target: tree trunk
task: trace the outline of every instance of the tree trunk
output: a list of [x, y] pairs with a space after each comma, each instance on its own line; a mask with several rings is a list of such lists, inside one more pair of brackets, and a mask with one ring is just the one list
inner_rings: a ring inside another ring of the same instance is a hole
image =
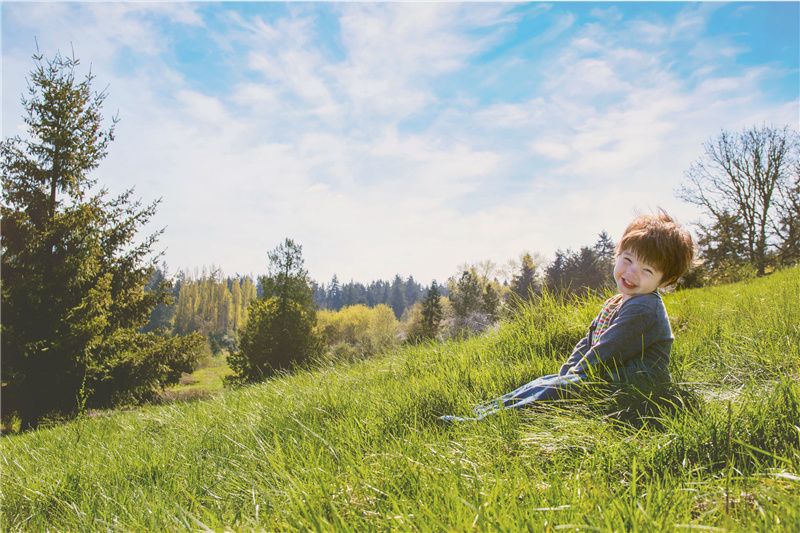
[[41, 414], [40, 401], [36, 389], [32, 384], [37, 374], [35, 370], [30, 368], [31, 365], [25, 365], [29, 367], [26, 369], [25, 376], [21, 383], [20, 392], [21, 403], [19, 412], [21, 420], [20, 432], [34, 431], [38, 428], [38, 424]]

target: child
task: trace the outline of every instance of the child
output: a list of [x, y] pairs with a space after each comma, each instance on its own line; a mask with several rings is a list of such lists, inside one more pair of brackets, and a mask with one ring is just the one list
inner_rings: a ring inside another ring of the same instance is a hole
[[580, 340], [558, 374], [541, 377], [503, 396], [475, 408], [475, 418], [441, 417], [445, 421], [479, 420], [502, 409], [517, 408], [533, 402], [557, 399], [578, 388], [582, 382], [600, 379], [613, 382], [621, 382], [643, 377], [653, 380], [669, 380], [668, 363], [673, 337], [665, 307], [657, 290], [676, 282], [691, 264], [695, 253], [695, 248], [690, 234], [680, 226], [662, 209], [658, 214], [638, 216], [630, 223], [617, 247], [615, 268], [613, 274], [619, 293], [605, 302], [602, 310], [591, 324], [587, 335]]

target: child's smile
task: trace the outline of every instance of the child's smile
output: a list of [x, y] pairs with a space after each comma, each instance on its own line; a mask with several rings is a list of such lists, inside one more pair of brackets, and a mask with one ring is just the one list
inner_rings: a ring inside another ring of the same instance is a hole
[[618, 289], [623, 295], [623, 302], [633, 295], [646, 294], [654, 291], [660, 286], [664, 273], [653, 266], [642, 261], [632, 251], [626, 250], [618, 256], [614, 271], [614, 278]]

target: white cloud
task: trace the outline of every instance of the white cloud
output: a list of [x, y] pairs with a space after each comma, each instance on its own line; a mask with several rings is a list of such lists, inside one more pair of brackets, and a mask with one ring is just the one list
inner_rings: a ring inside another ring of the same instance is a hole
[[[502, 24], [512, 20], [505, 12], [508, 8], [493, 6], [476, 6], [472, 8], [455, 4], [343, 4], [343, 13], [340, 19], [342, 42], [347, 51], [348, 60], [331, 68], [357, 113], [369, 113], [371, 117], [385, 116], [396, 121], [420, 111], [435, 100], [429, 86], [431, 80], [464, 67], [469, 57], [490, 45], [502, 33]], [[463, 31], [480, 27], [492, 27], [500, 23], [501, 27], [480, 38], [468, 37]]]
[[531, 42], [536, 44], [545, 43], [553, 41], [570, 28], [571, 28], [577, 19], [577, 16], [571, 13], [565, 13], [559, 15], [555, 18], [554, 23], [550, 26], [545, 31], [533, 38]]
[[712, 15], [719, 7], [712, 2], [689, 4], [676, 15], [674, 22], [670, 26], [670, 35], [675, 38], [691, 39], [705, 34], [709, 20]]
[[623, 17], [622, 12], [616, 6], [612, 6], [606, 9], [598, 8], [594, 8], [590, 11], [590, 15], [603, 21], [607, 23], [619, 22]]
[[649, 45], [663, 45], [670, 35], [670, 28], [663, 24], [659, 24], [644, 20], [635, 20], [629, 23], [630, 31], [630, 35], [636, 42], [640, 42]]
[[531, 143], [531, 148], [537, 153], [549, 158], [560, 160], [567, 160], [573, 152], [568, 145], [564, 143], [542, 140], [540, 141], [535, 141]]

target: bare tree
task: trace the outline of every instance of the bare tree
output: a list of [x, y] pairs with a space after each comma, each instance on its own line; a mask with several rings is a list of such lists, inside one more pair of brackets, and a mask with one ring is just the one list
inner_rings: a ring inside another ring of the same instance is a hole
[[[778, 250], [778, 259], [781, 264], [797, 264], [800, 260], [800, 152], [795, 160], [793, 177], [788, 185], [780, 189], [780, 193], [777, 203], [778, 218], [775, 230], [781, 241]], [[800, 151], [800, 143], [795, 147]]]
[[685, 174], [687, 181], [676, 193], [679, 198], [700, 207], [711, 220], [710, 224], [700, 226], [711, 247], [716, 240], [715, 232], [731, 233], [730, 221], [735, 221], [744, 247], [745, 259], [755, 267], [758, 274], [763, 276], [771, 248], [781, 249], [788, 231], [781, 229], [779, 206], [787, 202], [778, 200], [783, 198], [791, 204], [792, 194], [789, 173], [795, 168], [797, 157], [798, 133], [787, 126], [781, 129], [763, 126], [746, 129], [739, 133], [721, 132], [719, 136], [704, 143], [704, 154]]

